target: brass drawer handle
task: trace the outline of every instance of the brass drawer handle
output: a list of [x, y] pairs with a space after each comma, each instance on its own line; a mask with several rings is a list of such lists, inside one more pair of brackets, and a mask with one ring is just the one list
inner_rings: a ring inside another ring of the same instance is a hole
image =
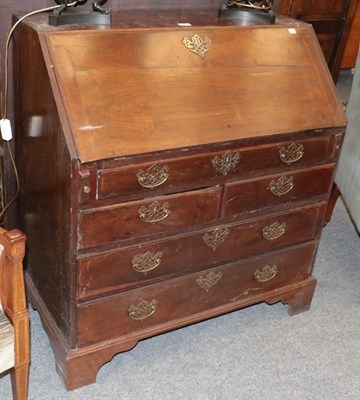
[[289, 165], [299, 160], [303, 157], [304, 153], [304, 145], [302, 144], [291, 143], [288, 147], [284, 147], [284, 146], [280, 148], [279, 153], [281, 161]]
[[203, 237], [203, 240], [206, 245], [210, 247], [215, 251], [218, 246], [223, 242], [225, 241], [231, 231], [227, 228], [222, 229], [218, 228], [217, 228], [211, 232], [207, 232]]
[[286, 228], [286, 224], [284, 223], [280, 224], [279, 222], [275, 222], [272, 224], [264, 227], [262, 231], [263, 236], [266, 240], [270, 240], [271, 241], [280, 238], [285, 232]]
[[212, 161], [213, 166], [217, 172], [223, 174], [221, 175], [225, 176], [231, 171], [235, 170], [236, 167], [240, 159], [240, 154], [238, 153], [232, 153], [228, 152], [221, 156], [216, 156]]
[[131, 305], [128, 310], [128, 313], [130, 317], [134, 320], [142, 320], [147, 318], [151, 316], [156, 310], [158, 304], [157, 300], [154, 299], [149, 302], [145, 300], [141, 300], [138, 304], [139, 305]]
[[269, 266], [271, 265], [266, 265], [266, 266], [261, 269], [262, 270], [257, 269], [254, 274], [254, 277], [256, 281], [261, 283], [269, 281], [274, 278], [277, 274], [278, 273], [278, 269], [277, 265]]
[[157, 252], [154, 254], [150, 251], [145, 253], [136, 255], [134, 257], [132, 260], [132, 265], [133, 269], [137, 272], [146, 273], [156, 268], [160, 265], [161, 261], [161, 258], [163, 254], [162, 252]]
[[294, 186], [294, 178], [293, 176], [287, 177], [284, 175], [277, 180], [272, 180], [269, 185], [269, 190], [270, 188], [271, 193], [279, 197], [280, 197], [286, 194], [292, 190]]
[[221, 271], [217, 272], [219, 273], [211, 272], [210, 272], [204, 276], [202, 275], [201, 275], [197, 278], [196, 283], [203, 289], [207, 292], [221, 280], [223, 275]]
[[148, 223], [155, 223], [163, 220], [168, 217], [171, 212], [169, 208], [169, 204], [167, 202], [162, 205], [159, 202], [155, 201], [148, 207], [142, 206], [138, 211], [139, 216], [142, 221]]
[[204, 58], [205, 54], [209, 51], [212, 45], [210, 38], [206, 36], [202, 37], [198, 34], [194, 34], [191, 38], [192, 39], [186, 38], [188, 37], [183, 38], [182, 42], [186, 48], [198, 55], [202, 58]]
[[140, 185], [144, 187], [144, 188], [148, 188], [152, 189], [161, 185], [166, 182], [169, 176], [169, 167], [166, 165], [162, 166], [154, 164], [145, 171], [141, 169], [137, 174], [137, 179]]

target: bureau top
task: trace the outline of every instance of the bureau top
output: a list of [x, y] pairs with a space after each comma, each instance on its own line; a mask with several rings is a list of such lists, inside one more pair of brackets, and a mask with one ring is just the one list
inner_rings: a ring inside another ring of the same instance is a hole
[[125, 25], [109, 29], [46, 29], [42, 48], [47, 54], [48, 70], [59, 91], [57, 102], [64, 110], [79, 157], [84, 162], [241, 139], [321, 128], [345, 126], [344, 116], [337, 99], [332, 81], [311, 27], [307, 25], [282, 24], [273, 26], [227, 26], [220, 24], [183, 26], [181, 20], [181, 25], [165, 26], [130, 27]]

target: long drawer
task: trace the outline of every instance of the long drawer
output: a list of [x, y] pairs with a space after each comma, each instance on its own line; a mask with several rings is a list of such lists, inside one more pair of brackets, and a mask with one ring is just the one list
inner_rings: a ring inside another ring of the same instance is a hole
[[141, 236], [152, 235], [164, 232], [215, 222], [217, 220], [220, 208], [221, 192], [220, 186], [207, 189], [194, 191], [186, 193], [158, 197], [145, 200], [81, 211], [80, 215], [78, 244], [80, 248], [87, 248]]
[[196, 182], [200, 183], [204, 181], [218, 181], [240, 177], [250, 171], [254, 174], [258, 171], [268, 170], [272, 168], [288, 168], [292, 166], [301, 167], [330, 161], [333, 154], [334, 141], [332, 137], [321, 137], [294, 142], [282, 142], [253, 146], [234, 148], [227, 150], [218, 151], [193, 156], [165, 159], [155, 162], [150, 162], [141, 164], [101, 170], [97, 174], [97, 199], [105, 199], [135, 193], [145, 193], [149, 194], [153, 191], [159, 189], [166, 191], [176, 191], [179, 187]]
[[87, 303], [78, 307], [78, 345], [88, 345], [113, 338], [129, 335], [136, 337], [160, 326], [166, 329], [166, 324], [173, 323], [177, 321], [186, 323], [186, 317], [227, 304], [236, 302], [250, 296], [260, 294], [286, 285], [303, 281], [308, 277], [311, 271], [316, 244], [309, 244], [267, 254], [253, 259], [224, 266], [196, 273], [177, 279], [135, 290], [101, 300]]
[[184, 273], [208, 268], [214, 265], [276, 249], [293, 244], [312, 240], [317, 238], [321, 230], [325, 207], [324, 203], [319, 205], [300, 209], [289, 213], [283, 213], [268, 217], [236, 224], [230, 224], [217, 226], [191, 234], [170, 238], [95, 255], [80, 257], [79, 262], [78, 289], [78, 300], [84, 300], [110, 292], [122, 290], [127, 290], [146, 285]]

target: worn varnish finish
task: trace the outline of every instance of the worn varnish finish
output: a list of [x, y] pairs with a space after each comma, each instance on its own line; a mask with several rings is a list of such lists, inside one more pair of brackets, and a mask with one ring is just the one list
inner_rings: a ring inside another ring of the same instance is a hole
[[[285, 162], [279, 156], [279, 148], [291, 146], [291, 141], [286, 142], [253, 146], [244, 144], [239, 148], [232, 148], [228, 145], [224, 150], [205, 154], [199, 154], [186, 157], [154, 159], [150, 162], [134, 166], [125, 166], [117, 168], [108, 168], [98, 171], [96, 179], [97, 185], [97, 199], [105, 199], [120, 196], [132, 195], [141, 198], [149, 190], [139, 184], [138, 175], [140, 171], [148, 171], [155, 166], [159, 169], [167, 168], [167, 178], [164, 182], [153, 188], [153, 192], [157, 190], [167, 191], [172, 190], [176, 187], [180, 188], [184, 185], [193, 185], [195, 181], [200, 185], [218, 182], [220, 183], [232, 177], [236, 179], [240, 176], [248, 177], [249, 169], [254, 177], [261, 174], [263, 170], [282, 171]], [[297, 167], [307, 165], [308, 163], [327, 162], [333, 157], [334, 143], [329, 137], [303, 140], [303, 145], [306, 149], [306, 153], [296, 162]], [[228, 152], [238, 154], [241, 160], [234, 169], [230, 169], [225, 176], [214, 166], [213, 161], [221, 158]]]
[[[244, 222], [213, 226], [197, 232], [149, 242], [110, 251], [103, 251], [96, 255], [87, 255], [79, 258], [79, 298], [83, 299], [103, 293], [133, 288], [146, 285], [152, 282], [156, 282], [166, 277], [174, 277], [192, 271], [203, 269], [210, 265], [219, 265], [241, 257], [248, 257], [252, 255], [270, 251], [293, 244], [317, 239], [321, 226], [321, 217], [324, 211], [324, 203], [311, 208], [304, 207], [295, 211], [277, 214], [273, 216]], [[278, 221], [286, 226], [285, 233], [275, 240], [269, 240], [265, 239], [262, 232], [265, 227]], [[149, 253], [160, 258], [158, 263], [150, 264], [154, 268], [144, 272], [133, 266], [137, 258], [143, 261], [145, 253], [152, 257]], [[227, 231], [224, 241], [213, 247], [206, 243], [206, 236], [213, 235], [217, 230]]]
[[[111, 29], [47, 28], [42, 17], [35, 17], [22, 25], [15, 40], [18, 87], [16, 130], [22, 188], [20, 207], [21, 226], [28, 236], [27, 284], [32, 303], [39, 310], [54, 351], [58, 370], [68, 390], [95, 382], [98, 369], [118, 352], [129, 350], [141, 339], [262, 301], [272, 304], [278, 301], [288, 304], [290, 315], [309, 309], [316, 282], [311, 273], [344, 130], [345, 120], [335, 94], [333, 83], [310, 26], [282, 18], [275, 27], [240, 27], [217, 21], [215, 15], [202, 12], [186, 19], [194, 26], [180, 29], [176, 24], [179, 14], [164, 13], [154, 25], [147, 14], [116, 15]], [[182, 42], [184, 37], [191, 38], [196, 34], [210, 38], [212, 46], [203, 58], [186, 48]]]
[[[170, 37], [167, 30], [120, 32], [112, 30], [90, 32], [86, 36], [82, 32], [54, 33], [46, 36], [51, 55], [57, 59], [61, 70], [58, 80], [80, 157], [83, 162], [162, 150], [219, 142], [219, 134], [224, 141], [264, 135], [269, 130], [274, 133], [311, 128], [311, 121], [316, 118], [319, 128], [335, 125], [340, 113], [332, 112], [337, 101], [331, 94], [325, 103], [323, 97], [324, 83], [317, 68], [312, 68], [313, 74], [305, 73], [313, 63], [310, 58], [316, 48], [308, 49], [301, 45], [304, 40], [314, 46], [312, 30], [299, 26], [296, 36], [289, 34], [288, 30], [279, 27], [243, 30], [239, 36], [233, 28], [219, 30], [202, 26], [201, 34], [212, 38], [212, 48], [203, 59], [190, 53], [182, 43], [184, 36], [191, 37], [197, 33], [196, 29], [174, 29]], [[259, 112], [258, 108], [248, 109], [247, 103], [261, 104], [266, 98], [288, 112], [274, 115], [271, 109], [265, 106], [259, 109], [264, 117], [253, 123]], [[274, 50], [273, 46], [264, 47], [260, 56], [255, 42], [267, 41], [275, 45], [279, 42], [279, 50]], [[298, 113], [297, 95], [300, 90], [303, 94], [302, 114]], [[102, 56], [93, 60], [92, 48], [102, 48]], [[178, 136], [179, 127], [183, 122], [186, 115], [186, 129]], [[281, 64], [285, 53], [289, 55], [289, 64]], [[142, 97], [134, 97], [132, 93], [140, 91]], [[230, 79], [221, 79], [225, 73]], [[109, 113], [117, 118], [108, 118]]]
[[[103, 300], [79, 306], [80, 345], [87, 345], [125, 335], [141, 337], [141, 331], [148, 331], [152, 328], [160, 331], [170, 325], [178, 324], [180, 326], [187, 322], [186, 317], [194, 318], [196, 314], [224, 306], [231, 309], [234, 302], [253, 296], [258, 296], [265, 292], [270, 292], [281, 286], [286, 286], [303, 281], [309, 277], [314, 250], [314, 246], [309, 245], [305, 247], [293, 248], [284, 252], [275, 253], [257, 258], [246, 262], [238, 262], [202, 272], [187, 275], [170, 281], [165, 285], [161, 283], [108, 298]], [[127, 310], [131, 305], [139, 303], [143, 299], [151, 300], [155, 298], [157, 305], [154, 314], [140, 322], [129, 319]], [[278, 266], [278, 271], [275, 279], [262, 283], [256, 281], [253, 276], [257, 270], [262, 269], [268, 264]], [[218, 274], [218, 281], [208, 291], [199, 285], [199, 278], [211, 273]], [[104, 326], [109, 326], [108, 321], [113, 322], [109, 328], [104, 330]], [[172, 316], [169, 322], [169, 312]], [[128, 321], [125, 325], [124, 320]]]

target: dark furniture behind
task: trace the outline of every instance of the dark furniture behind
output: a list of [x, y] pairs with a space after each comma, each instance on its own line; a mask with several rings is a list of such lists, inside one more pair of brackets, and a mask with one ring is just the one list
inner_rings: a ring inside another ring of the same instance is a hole
[[274, 10], [282, 14], [290, 17], [311, 23], [314, 28], [322, 50], [334, 80], [337, 80], [338, 75], [344, 50], [349, 33], [352, 21], [354, 17], [358, 0], [275, 0], [274, 5]]

